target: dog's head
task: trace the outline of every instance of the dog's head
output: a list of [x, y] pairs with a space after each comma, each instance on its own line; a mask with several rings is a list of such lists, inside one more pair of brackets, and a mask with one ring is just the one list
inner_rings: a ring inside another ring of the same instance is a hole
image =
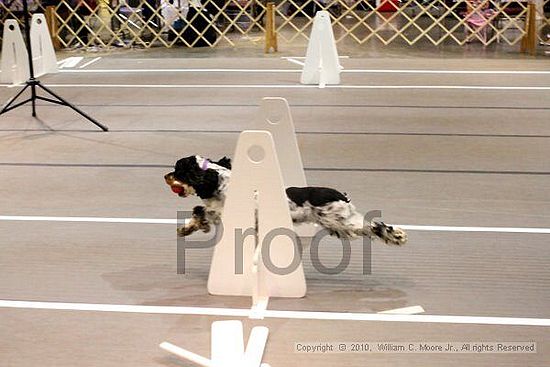
[[172, 191], [181, 197], [185, 197], [196, 194], [203, 199], [211, 198], [217, 192], [219, 181], [216, 166], [231, 169], [231, 162], [229, 158], [225, 157], [216, 163], [200, 156], [190, 156], [181, 159], [176, 162], [173, 172], [168, 173], [164, 177], [167, 184], [171, 187]]

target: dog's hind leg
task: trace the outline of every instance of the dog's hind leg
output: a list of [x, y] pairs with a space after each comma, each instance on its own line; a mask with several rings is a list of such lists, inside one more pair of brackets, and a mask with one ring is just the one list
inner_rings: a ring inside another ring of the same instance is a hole
[[332, 234], [342, 238], [353, 239], [359, 237], [366, 236], [380, 240], [389, 245], [402, 245], [406, 243], [407, 239], [407, 235], [402, 229], [384, 224], [383, 222], [365, 222], [363, 215], [359, 213], [351, 202], [338, 201], [322, 207], [317, 211], [318, 217], [317, 222], [327, 229]]
[[339, 200], [320, 207], [315, 207], [314, 212], [315, 222], [317, 223], [327, 230], [330, 234], [339, 238], [348, 239], [352, 240], [362, 235], [359, 230], [362, 228], [362, 218], [351, 203]]
[[209, 222], [206, 218], [206, 212], [204, 206], [196, 206], [193, 210], [193, 214], [189, 222], [183, 226], [177, 229], [178, 236], [183, 237], [191, 234], [199, 230], [203, 230], [206, 233], [210, 231], [210, 226]]

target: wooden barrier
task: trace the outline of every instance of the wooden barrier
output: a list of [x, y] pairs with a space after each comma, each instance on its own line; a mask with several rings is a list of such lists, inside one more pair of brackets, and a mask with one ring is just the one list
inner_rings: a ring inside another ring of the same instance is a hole
[[525, 27], [526, 33], [523, 37], [521, 41], [521, 46], [520, 51], [523, 53], [528, 53], [533, 56], [536, 54], [537, 33], [536, 30], [536, 4], [531, 1], [528, 5], [528, 14], [526, 18], [526, 22]]
[[266, 23], [265, 21], [266, 26], [265, 47], [265, 53], [269, 53], [270, 49], [273, 48], [274, 52], [278, 52], [277, 36], [275, 24], [275, 7], [273, 2], [268, 2], [266, 10]]
[[61, 49], [61, 45], [59, 39], [57, 38], [58, 24], [56, 16], [55, 7], [56, 6], [48, 6], [47, 5], [45, 14], [46, 20], [51, 37], [53, 45], [55, 50], [57, 50]]

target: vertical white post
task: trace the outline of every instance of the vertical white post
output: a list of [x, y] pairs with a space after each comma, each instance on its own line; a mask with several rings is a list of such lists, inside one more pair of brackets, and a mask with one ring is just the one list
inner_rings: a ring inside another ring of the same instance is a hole
[[0, 81], [4, 83], [20, 84], [23, 83], [29, 79], [30, 75], [28, 63], [28, 53], [26, 49], [22, 34], [17, 21], [9, 18], [4, 24], [2, 48], [2, 53]]

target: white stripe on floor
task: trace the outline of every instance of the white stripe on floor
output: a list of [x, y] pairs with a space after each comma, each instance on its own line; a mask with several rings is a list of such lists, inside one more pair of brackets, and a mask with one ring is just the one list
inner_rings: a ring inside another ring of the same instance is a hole
[[151, 224], [177, 224], [176, 219], [162, 219], [140, 218], [130, 218], [118, 217], [114, 218], [110, 217], [68, 217], [46, 216], [0, 216], [0, 221], [36, 221], [59, 222], [85, 222], [108, 223], [128, 223]]
[[[177, 219], [134, 218], [124, 217], [72, 217], [50, 216], [14, 216], [0, 215], [0, 221], [35, 221], [58, 222], [85, 222], [108, 223], [125, 223], [148, 224], [177, 224]], [[505, 233], [521, 233], [544, 234], [550, 234], [550, 228], [518, 227], [479, 227], [457, 226], [441, 226], [419, 225], [406, 225], [394, 224], [400, 228], [412, 231], [456, 232], [482, 232]]]
[[[79, 67], [79, 69], [83, 69], [92, 64], [100, 60], [103, 57], [97, 57], [95, 58], [90, 61], [86, 62], [86, 63]], [[81, 70], [79, 71], [83, 71], [85, 70]], [[63, 73], [63, 70], [62, 71]]]
[[62, 60], [58, 62], [57, 63], [59, 69], [66, 68], [71, 68], [76, 67], [77, 64], [85, 58], [83, 57], [69, 57], [67, 58]]
[[404, 229], [414, 231], [425, 231], [458, 232], [485, 232], [508, 233], [527, 233], [550, 234], [550, 228], [511, 227], [478, 227], [456, 226], [440, 226], [418, 225], [395, 225]]
[[205, 69], [179, 68], [177, 69], [100, 69], [78, 70], [62, 70], [61, 73], [118, 73], [122, 74], [127, 73], [199, 73], [203, 72], [204, 73], [292, 73], [301, 72], [301, 69], [229, 69], [217, 68]]
[[[550, 319], [534, 318], [494, 317], [464, 316], [430, 315], [407, 315], [387, 314], [324, 312], [290, 311], [267, 310], [263, 312], [265, 318], [316, 320], [366, 321], [401, 322], [430, 323], [471, 324], [498, 325], [543, 326], [550, 326]], [[242, 317], [247, 317], [252, 313], [250, 309], [163, 306], [124, 305], [106, 304], [71, 303], [26, 301], [0, 300], [0, 308], [29, 309], [78, 311], [112, 312], [153, 314], [196, 315]]]
[[[301, 73], [303, 69], [259, 69], [221, 68], [164, 68], [160, 69], [101, 69], [79, 70], [61, 70], [62, 73], [160, 73]], [[468, 74], [477, 75], [481, 74], [492, 75], [550, 75], [550, 71], [540, 70], [446, 70], [425, 70], [419, 69], [413, 70], [403, 69], [399, 70], [385, 69], [343, 69], [341, 73], [356, 73], [379, 74]], [[288, 61], [297, 63], [303, 66], [304, 63], [296, 60], [298, 58], [289, 58]]]
[[[133, 85], [129, 84], [49, 84], [48, 87], [63, 88], [124, 88], [129, 89], [133, 88], [138, 89], [207, 89], [211, 88], [216, 89], [310, 89], [319, 89], [319, 85], [306, 85], [296, 84], [286, 85], [268, 84], [264, 85], [226, 84], [156, 84], [137, 84]], [[464, 85], [326, 85], [327, 89], [391, 89], [414, 90], [425, 89], [446, 90], [504, 90], [543, 91], [550, 90], [550, 86], [486, 86]], [[11, 85], [5, 84], [1, 84], [2, 87], [10, 87]]]

